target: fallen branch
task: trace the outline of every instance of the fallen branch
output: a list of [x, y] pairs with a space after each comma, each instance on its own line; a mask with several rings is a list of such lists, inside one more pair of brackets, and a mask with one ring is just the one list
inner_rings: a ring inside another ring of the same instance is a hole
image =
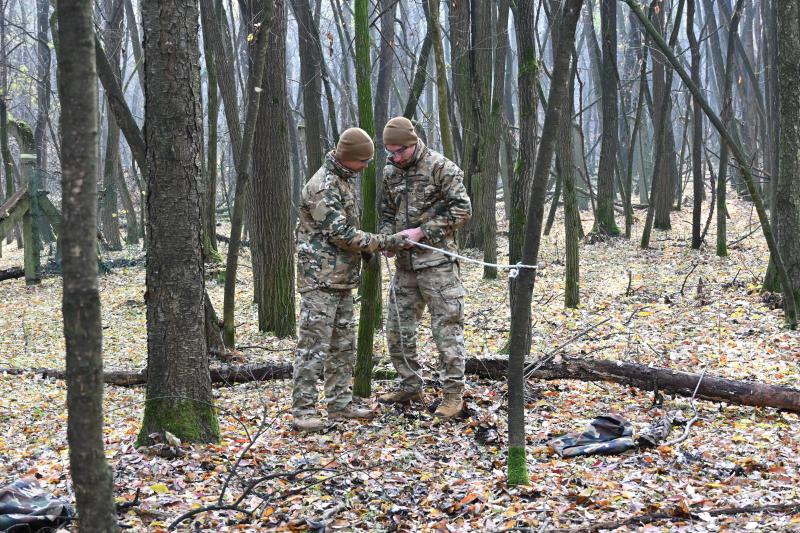
[[[655, 381], [663, 392], [685, 397], [692, 397], [697, 386], [696, 398], [703, 400], [750, 406], [769, 407], [800, 413], [800, 389], [752, 381], [737, 381], [707, 374], [700, 380], [701, 375], [633, 363], [612, 360], [563, 357], [560, 362], [548, 362], [530, 374], [532, 378], [548, 380], [574, 379], [593, 382], [603, 381], [612, 382], [646, 391], [652, 390]], [[265, 363], [211, 368], [210, 372], [213, 383], [231, 385], [237, 383], [278, 379], [290, 379], [292, 375], [292, 365], [288, 363]], [[508, 358], [466, 358], [466, 373], [489, 379], [506, 379]], [[122, 386], [142, 385], [147, 381], [143, 371], [118, 371], [104, 373], [104, 383]], [[65, 379], [64, 370], [35, 369], [31, 371], [48, 378]], [[19, 374], [27, 372], [20, 369], [0, 369], [0, 373]], [[378, 377], [382, 374], [389, 377], [392, 373], [375, 372]]]
[[607, 522], [599, 522], [592, 525], [576, 529], [559, 529], [554, 531], [591, 532], [602, 530], [614, 530], [621, 527], [632, 525], [640, 526], [659, 521], [673, 521], [702, 520], [699, 514], [706, 514], [712, 517], [719, 516], [728, 516], [740, 514], [766, 513], [794, 513], [800, 510], [800, 502], [792, 502], [787, 504], [782, 504], [759, 506], [750, 506], [714, 509], [704, 511], [685, 513], [681, 508], [676, 508], [672, 511], [654, 513], [632, 517], [621, 521]]
[[22, 267], [11, 267], [4, 269], [0, 269], [0, 281], [3, 281], [11, 279], [16, 279], [24, 277], [24, 271]]

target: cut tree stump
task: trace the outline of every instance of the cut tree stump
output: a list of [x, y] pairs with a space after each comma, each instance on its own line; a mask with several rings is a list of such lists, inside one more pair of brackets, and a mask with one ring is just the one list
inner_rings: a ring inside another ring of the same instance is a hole
[[[547, 380], [572, 379], [583, 381], [603, 381], [612, 382], [646, 391], [654, 390], [686, 397], [691, 397], [701, 375], [618, 361], [574, 358], [568, 357], [559, 362], [546, 364], [534, 372], [530, 377]], [[768, 407], [800, 413], [800, 390], [784, 386], [751, 381], [740, 381], [727, 379], [706, 373], [695, 397], [699, 399], [748, 406]], [[272, 363], [216, 367], [210, 370], [212, 383], [231, 385], [237, 383], [278, 379], [289, 379], [292, 375], [292, 365]], [[466, 373], [489, 379], [505, 379], [508, 359], [504, 358], [467, 358], [466, 363]], [[132, 386], [144, 384], [146, 380], [145, 372], [128, 372], [121, 371], [104, 373], [104, 383], [122, 386]], [[64, 379], [64, 371], [37, 369], [32, 371], [45, 377]], [[18, 369], [0, 369], [0, 373], [20, 374], [24, 372]], [[389, 377], [384, 373], [380, 373], [375, 377]]]

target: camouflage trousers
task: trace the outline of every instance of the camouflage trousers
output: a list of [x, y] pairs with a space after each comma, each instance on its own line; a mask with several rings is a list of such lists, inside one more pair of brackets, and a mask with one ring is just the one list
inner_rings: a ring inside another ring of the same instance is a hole
[[328, 411], [335, 411], [344, 409], [352, 400], [352, 379], [355, 355], [354, 348], [353, 301], [351, 290], [314, 289], [301, 294], [301, 307], [297, 351], [294, 363], [293, 376], [292, 410], [294, 415], [307, 415], [315, 413], [318, 396], [317, 383], [319, 375], [324, 372], [324, 389]]
[[387, 339], [391, 360], [400, 377], [400, 388], [409, 391], [421, 390], [423, 384], [416, 350], [417, 328], [426, 305], [431, 313], [431, 329], [439, 354], [439, 369], [444, 393], [462, 393], [464, 385], [465, 351], [464, 334], [464, 310], [463, 303], [465, 292], [460, 278], [458, 263], [449, 263], [415, 271], [397, 268], [392, 282], [394, 290], [390, 291], [388, 304], [384, 307], [387, 318]]

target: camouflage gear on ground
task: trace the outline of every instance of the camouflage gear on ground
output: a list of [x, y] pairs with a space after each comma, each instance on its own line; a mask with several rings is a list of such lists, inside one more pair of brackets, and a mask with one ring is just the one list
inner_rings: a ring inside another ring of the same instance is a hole
[[604, 454], [619, 454], [635, 446], [632, 437], [632, 428], [630, 422], [618, 415], [603, 415], [596, 418], [581, 432], [567, 434], [549, 441], [548, 446], [561, 457], [571, 457], [583, 455]]
[[397, 235], [381, 235], [364, 232], [358, 229], [360, 218], [359, 200], [353, 179], [356, 173], [342, 166], [331, 153], [327, 154], [324, 164], [305, 185], [301, 193], [298, 224], [296, 232], [298, 260], [298, 289], [301, 293], [317, 288], [340, 289], [351, 289], [356, 287], [359, 280], [362, 252], [371, 253], [381, 250], [393, 250], [399, 247], [402, 241]]
[[387, 323], [387, 338], [391, 360], [400, 377], [400, 389], [408, 391], [418, 391], [423, 385], [416, 349], [416, 334], [419, 321], [427, 305], [431, 315], [431, 329], [440, 357], [440, 378], [445, 393], [460, 394], [463, 390], [465, 362], [465, 349], [463, 331], [463, 303], [465, 292], [461, 282], [457, 263], [448, 263], [416, 271], [397, 268], [390, 288], [389, 301], [386, 307]]
[[352, 378], [355, 354], [354, 350], [353, 301], [351, 290], [314, 289], [302, 294], [297, 351], [294, 363], [293, 376], [293, 402], [292, 411], [295, 416], [307, 416], [316, 412], [316, 403], [318, 399], [317, 380], [324, 370], [324, 388], [328, 411], [340, 411], [349, 405], [352, 399]]
[[27, 531], [54, 530], [71, 520], [74, 515], [74, 511], [70, 505], [42, 489], [38, 482], [35, 478], [24, 478], [0, 488], [0, 531]]
[[[380, 232], [387, 235], [406, 229], [420, 227], [426, 238], [426, 244], [453, 252], [457, 249], [454, 232], [470, 219], [472, 212], [471, 203], [463, 183], [463, 171], [442, 155], [430, 149], [420, 140], [417, 144], [411, 162], [404, 168], [397, 167], [390, 161], [384, 169], [384, 185], [381, 209]], [[397, 252], [397, 268], [417, 270], [451, 262], [450, 258], [439, 252], [417, 248]]]

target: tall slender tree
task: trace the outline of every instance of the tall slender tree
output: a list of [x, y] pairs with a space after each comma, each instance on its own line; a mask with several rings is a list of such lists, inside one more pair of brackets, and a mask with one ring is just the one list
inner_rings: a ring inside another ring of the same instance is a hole
[[[703, 123], [703, 110], [697, 101], [693, 101], [692, 130], [692, 150], [693, 201], [692, 224], [692, 248], [699, 249], [702, 243], [701, 238], [701, 220], [704, 186], [702, 161]], [[695, 84], [701, 85], [701, 61], [699, 44], [696, 37], [694, 28], [695, 10], [695, 0], [687, 0], [687, 13], [686, 30], [691, 52], [691, 76]]]
[[[360, 291], [362, 298], [359, 320], [354, 386], [353, 393], [361, 397], [368, 397], [371, 393], [371, 381], [374, 332], [377, 326], [381, 269], [377, 254], [369, 261], [364, 261]], [[359, 120], [359, 126], [374, 138], [375, 134], [370, 76], [371, 71], [368, 0], [356, 0], [354, 5], [356, 74]], [[362, 216], [361, 225], [364, 231], [375, 233], [377, 226], [376, 186], [376, 171], [374, 161], [361, 174]]]
[[[556, 54], [542, 135], [537, 154], [522, 255], [522, 264], [535, 265], [538, 258], [544, 212], [545, 192], [561, 120], [565, 119], [563, 111], [565, 103], [569, 78], [569, 61], [575, 44], [575, 31], [583, 0], [565, 0], [559, 24], [559, 38], [556, 44]], [[535, 271], [529, 268], [522, 268], [513, 283], [513, 290], [518, 294], [512, 303], [511, 318], [511, 339], [508, 372], [509, 405], [508, 410], [508, 482], [512, 485], [528, 483], [525, 446], [524, 385], [524, 369], [525, 359], [530, 349], [530, 330], [532, 293], [535, 280]]]
[[61, 45], [57, 63], [59, 96], [62, 105], [60, 117], [61, 136], [62, 206], [63, 285], [62, 304], [66, 350], [67, 394], [67, 436], [69, 445], [70, 469], [80, 521], [81, 530], [117, 532], [118, 528], [113, 497], [113, 478], [103, 450], [103, 375], [101, 310], [97, 278], [96, 241], [96, 224], [97, 204], [96, 181], [98, 160], [97, 141], [99, 135], [96, 84], [85, 81], [95, 79], [95, 59], [92, 2], [85, 0], [60, 0], [57, 8], [58, 26], [58, 40]]
[[[107, 96], [106, 102], [107, 106], [105, 115], [107, 119], [105, 155], [103, 169], [103, 190], [101, 198], [101, 213], [102, 231], [110, 250], [122, 250], [122, 245], [119, 233], [119, 219], [117, 183], [120, 178], [117, 176], [120, 160], [120, 128], [110, 112], [110, 103]], [[106, 24], [102, 32], [106, 56], [109, 60], [114, 78], [121, 86], [121, 78], [120, 57], [122, 45], [122, 37], [123, 17], [124, 13], [122, 0], [105, 0], [105, 10], [104, 17]]]
[[601, 70], [602, 98], [602, 131], [601, 150], [597, 182], [597, 211], [594, 231], [601, 234], [616, 236], [621, 233], [614, 219], [614, 174], [616, 166], [618, 146], [617, 140], [618, 118], [618, 104], [617, 45], [617, 0], [601, 0], [602, 65]]

